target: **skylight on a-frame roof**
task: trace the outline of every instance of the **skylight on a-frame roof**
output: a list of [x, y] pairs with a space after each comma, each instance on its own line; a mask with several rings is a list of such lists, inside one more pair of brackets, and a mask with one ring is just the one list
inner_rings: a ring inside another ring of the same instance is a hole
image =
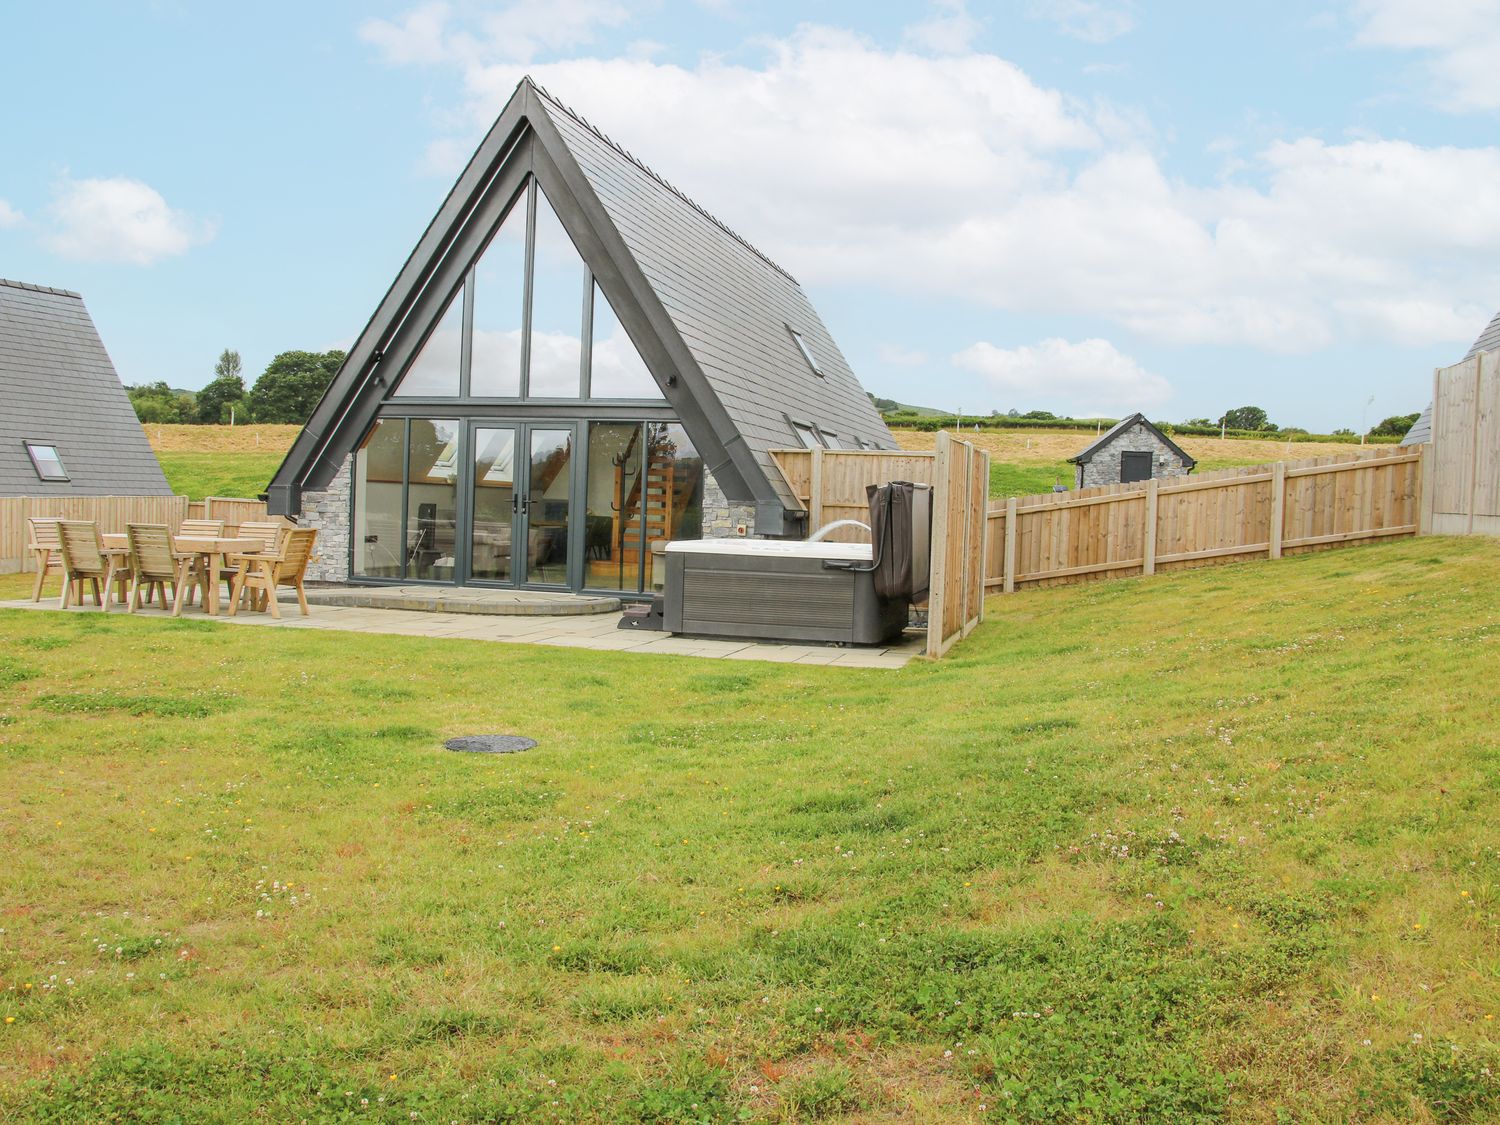
[[797, 346], [815, 375], [823, 377], [825, 374], [810, 347], [800, 332], [788, 326], [789, 331]]

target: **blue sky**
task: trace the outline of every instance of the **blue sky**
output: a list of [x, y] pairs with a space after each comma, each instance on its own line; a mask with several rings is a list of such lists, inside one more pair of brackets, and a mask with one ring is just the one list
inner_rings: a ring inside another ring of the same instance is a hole
[[1019, 0], [1007, 4], [580, 0], [235, 6], [116, 2], [25, 6], [7, 13], [9, 97], [0, 110], [0, 276], [81, 290], [124, 379], [202, 386], [222, 347], [238, 348], [252, 378], [278, 350], [345, 345], [357, 335], [489, 121], [527, 72], [800, 277], [868, 390], [905, 401], [979, 412], [1010, 408], [1214, 418], [1231, 405], [1262, 404], [1276, 421], [1327, 430], [1422, 407], [1433, 367], [1457, 361], [1500, 304], [1500, 0], [1381, 0], [1243, 5], [1106, 0]]

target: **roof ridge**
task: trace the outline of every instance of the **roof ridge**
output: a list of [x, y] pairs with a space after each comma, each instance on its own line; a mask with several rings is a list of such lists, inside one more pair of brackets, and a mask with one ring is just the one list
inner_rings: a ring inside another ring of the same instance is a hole
[[74, 291], [4, 278], [0, 278], [0, 286], [16, 288], [31, 291], [47, 293], [81, 299], [81, 294]]
[[792, 274], [693, 199], [631, 153], [584, 117], [527, 75], [523, 81], [529, 84], [549, 102], [577, 123], [587, 129], [605, 144], [761, 260], [796, 285], [801, 285]]

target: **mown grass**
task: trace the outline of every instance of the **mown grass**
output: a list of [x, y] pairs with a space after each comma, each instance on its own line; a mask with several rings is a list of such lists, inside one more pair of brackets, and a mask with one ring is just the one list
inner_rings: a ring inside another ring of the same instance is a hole
[[[990, 603], [990, 620], [941, 663], [870, 672], [107, 617], [0, 612], [0, 814], [8, 857], [0, 910], [0, 1117], [29, 1120], [726, 1121], [740, 1120], [1197, 1121], [1489, 1120], [1500, 1114], [1496, 705], [1500, 544], [1426, 539], [1283, 560], [1019, 595]], [[486, 757], [443, 752], [443, 737], [492, 730], [538, 738], [529, 754]]]
[[204, 452], [159, 451], [156, 456], [174, 493], [194, 499], [201, 499], [207, 496], [254, 498], [264, 493], [284, 454], [246, 451]]

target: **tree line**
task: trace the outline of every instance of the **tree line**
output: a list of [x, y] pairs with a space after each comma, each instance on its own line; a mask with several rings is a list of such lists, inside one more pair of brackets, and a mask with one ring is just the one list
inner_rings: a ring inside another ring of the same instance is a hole
[[141, 423], [208, 424], [250, 423], [304, 424], [345, 358], [345, 351], [334, 349], [326, 352], [288, 351], [278, 354], [248, 389], [242, 374], [242, 359], [237, 351], [225, 348], [214, 367], [214, 378], [200, 391], [174, 389], [162, 381], [129, 386], [125, 389]]

